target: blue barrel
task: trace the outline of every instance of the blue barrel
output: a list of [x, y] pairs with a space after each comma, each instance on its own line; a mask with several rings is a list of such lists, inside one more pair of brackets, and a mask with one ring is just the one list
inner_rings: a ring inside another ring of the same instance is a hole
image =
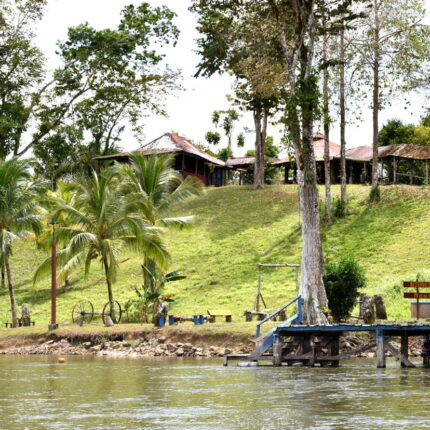
[[158, 327], [164, 327], [165, 325], [165, 318], [163, 317], [159, 317], [158, 320]]
[[194, 315], [193, 318], [194, 325], [199, 325], [199, 317], [196, 315]]
[[174, 316], [173, 315], [169, 315], [168, 320], [170, 326], [174, 325], [175, 324], [174, 320]]
[[204, 315], [199, 315], [199, 324], [204, 324], [205, 320], [204, 319]]

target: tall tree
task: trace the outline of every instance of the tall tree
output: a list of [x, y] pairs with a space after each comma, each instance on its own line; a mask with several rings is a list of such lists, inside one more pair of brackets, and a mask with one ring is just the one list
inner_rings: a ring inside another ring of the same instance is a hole
[[[58, 52], [62, 64], [48, 79], [44, 79], [44, 62], [38, 49], [34, 47], [31, 29], [34, 22], [41, 14], [40, 5], [44, 3], [36, 0], [17, 0], [18, 7], [6, 14], [6, 30], [0, 33], [0, 50], [3, 45], [4, 63], [11, 64], [0, 80], [0, 97], [2, 92], [6, 94], [0, 101], [0, 152], [23, 156], [35, 145], [51, 135], [57, 128], [72, 123], [80, 127], [92, 137], [90, 141], [94, 153], [106, 153], [114, 146], [126, 123], [130, 123], [137, 134], [142, 126], [141, 119], [146, 112], [163, 113], [162, 103], [164, 96], [174, 88], [178, 74], [163, 66], [163, 55], [153, 46], [176, 42], [178, 31], [172, 21], [175, 15], [166, 7], [152, 8], [145, 2], [138, 6], [129, 5], [123, 9], [118, 28], [97, 30], [86, 23], [69, 29], [67, 40], [59, 44]], [[27, 19], [25, 30], [17, 41], [9, 36], [16, 33], [17, 17], [27, 11], [27, 6], [31, 6], [38, 12], [32, 14], [32, 20]]]
[[372, 89], [373, 145], [372, 178], [372, 188], [376, 187], [378, 183], [378, 150], [379, 114], [384, 105], [400, 90], [408, 88], [411, 83], [416, 83], [416, 78], [421, 72], [422, 64], [427, 58], [427, 51], [429, 43], [429, 28], [423, 24], [425, 15], [425, 9], [423, 0], [373, 0], [367, 19], [363, 21], [359, 32], [355, 34], [354, 39], [355, 49], [357, 53], [355, 59], [359, 66], [356, 76], [361, 78], [362, 85], [366, 85]]
[[21, 236], [26, 236], [30, 232], [40, 233], [41, 227], [41, 213], [38, 201], [40, 194], [40, 187], [31, 181], [30, 165], [27, 160], [22, 160], [13, 159], [6, 161], [0, 161], [0, 265], [5, 268], [6, 275], [11, 305], [12, 319], [12, 327], [18, 327], [17, 306], [12, 273], [11, 258], [13, 254], [13, 243]]
[[[241, 11], [244, 15], [238, 21], [237, 16], [237, 9], [232, 1], [223, 5], [218, 2], [195, 1], [192, 9], [199, 14], [198, 21], [198, 29], [202, 37], [198, 39], [198, 49], [201, 59], [196, 76], [202, 75], [209, 77], [215, 73], [229, 72], [236, 78], [235, 89], [235, 102], [244, 110], [252, 112], [255, 130], [255, 149], [254, 188], [261, 188], [264, 184], [264, 173], [266, 166], [264, 155], [268, 121], [270, 117], [279, 105], [279, 94], [280, 88], [278, 79], [267, 79], [267, 73], [273, 67], [273, 63], [269, 64], [269, 58], [280, 52], [273, 49], [273, 45], [263, 40], [255, 30], [255, 22], [264, 19], [261, 15], [261, 11], [256, 2], [250, 2]], [[279, 74], [272, 74], [272, 78], [277, 78]], [[260, 68], [263, 73], [257, 73]]]

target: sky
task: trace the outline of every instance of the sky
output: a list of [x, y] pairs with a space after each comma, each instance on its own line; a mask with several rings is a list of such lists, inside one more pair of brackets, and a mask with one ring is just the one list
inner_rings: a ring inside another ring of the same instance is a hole
[[[211, 122], [211, 115], [214, 110], [226, 109], [230, 106], [225, 95], [231, 94], [232, 78], [226, 75], [195, 79], [193, 76], [200, 58], [195, 52], [198, 33], [195, 29], [196, 17], [188, 10], [191, 0], [146, 0], [153, 6], [166, 5], [177, 14], [176, 23], [181, 32], [178, 44], [174, 47], [165, 49], [166, 61], [172, 68], [182, 70], [182, 90], [169, 97], [166, 101], [168, 118], [152, 115], [145, 119], [144, 141], [150, 141], [163, 134], [173, 130], [197, 143], [206, 144], [205, 135], [208, 130], [216, 131]], [[66, 40], [68, 28], [86, 21], [98, 29], [114, 27], [118, 24], [121, 10], [127, 4], [138, 4], [142, 1], [130, 0], [48, 0], [47, 10], [37, 29], [37, 43], [47, 57], [49, 70], [58, 65], [55, 53], [57, 40]], [[408, 122], [418, 122], [422, 114], [425, 101], [422, 95], [410, 94], [407, 98], [411, 104], [406, 109], [404, 99], [393, 100], [391, 106], [380, 113], [381, 126], [390, 118], [398, 118]], [[349, 148], [361, 145], [372, 145], [372, 127], [370, 107], [365, 109], [361, 122], [347, 125], [346, 140]], [[125, 150], [135, 150], [140, 145], [128, 129], [123, 135], [120, 145]], [[236, 134], [253, 127], [252, 115], [245, 112], [235, 130]], [[254, 145], [253, 134], [248, 132], [245, 136], [247, 141], [244, 149], [234, 149], [235, 156], [242, 156], [247, 149], [252, 149]], [[278, 143], [283, 129], [278, 125], [270, 125], [268, 132]], [[339, 128], [334, 124], [329, 138], [335, 142], [339, 142]], [[428, 9], [430, 7], [430, 0], [426, 0]]]

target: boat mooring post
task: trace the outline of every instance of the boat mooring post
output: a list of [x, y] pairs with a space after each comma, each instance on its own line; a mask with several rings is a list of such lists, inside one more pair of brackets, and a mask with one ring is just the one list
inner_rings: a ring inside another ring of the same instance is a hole
[[51, 322], [48, 326], [48, 330], [54, 330], [58, 328], [58, 325], [56, 321], [56, 306], [57, 286], [56, 263], [57, 252], [56, 251], [56, 227], [58, 224], [53, 217], [49, 224], [52, 228], [51, 256]]

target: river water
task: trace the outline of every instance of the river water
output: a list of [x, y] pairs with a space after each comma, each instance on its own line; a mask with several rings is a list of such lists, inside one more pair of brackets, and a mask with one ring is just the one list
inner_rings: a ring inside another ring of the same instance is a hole
[[375, 363], [363, 360], [347, 362], [338, 368], [264, 367], [254, 368], [223, 367], [220, 360], [176, 359], [115, 359], [92, 357], [68, 357], [66, 364], [59, 364], [56, 358], [35, 356], [17, 357], [0, 356], [0, 429], [242, 429], [430, 429], [429, 391], [430, 387], [430, 369], [402, 369], [390, 361], [387, 369], [375, 369]]

